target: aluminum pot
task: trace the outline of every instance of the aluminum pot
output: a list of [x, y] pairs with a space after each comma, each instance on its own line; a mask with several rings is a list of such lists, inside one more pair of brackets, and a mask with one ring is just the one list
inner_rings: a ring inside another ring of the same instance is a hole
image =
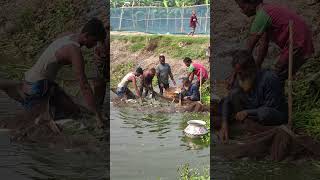
[[187, 134], [185, 135], [191, 138], [195, 138], [200, 137], [208, 133], [208, 131], [206, 127], [205, 126], [206, 124], [207, 123], [201, 120], [191, 120], [187, 122], [188, 124], [188, 126], [184, 129], [184, 133]]

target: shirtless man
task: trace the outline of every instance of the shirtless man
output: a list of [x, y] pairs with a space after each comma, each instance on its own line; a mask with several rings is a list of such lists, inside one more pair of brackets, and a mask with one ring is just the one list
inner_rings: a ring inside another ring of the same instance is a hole
[[[146, 97], [147, 96], [149, 91], [151, 92], [154, 97], [153, 91], [154, 92], [152, 83], [153, 79], [156, 74], [156, 69], [154, 68], [150, 68], [152, 69], [149, 69], [143, 72], [142, 78], [141, 79], [140, 92], [140, 96]], [[144, 96], [143, 94], [143, 90], [145, 91]]]
[[116, 94], [121, 98], [128, 94], [129, 91], [128, 86], [129, 83], [132, 82], [136, 92], [136, 96], [138, 97], [142, 97], [140, 96], [140, 92], [137, 85], [137, 80], [136, 78], [141, 76], [143, 73], [143, 71], [141, 67], [137, 68], [135, 72], [129, 72], [121, 81], [118, 85], [117, 88]]
[[98, 127], [104, 127], [104, 120], [100, 111], [98, 110], [96, 100], [91, 89], [84, 71], [85, 64], [81, 48], [84, 46], [90, 49], [96, 46], [98, 41], [103, 42], [106, 37], [106, 32], [102, 22], [99, 19], [94, 18], [87, 22], [80, 33], [67, 35], [52, 42], [39, 58], [37, 62], [25, 73], [24, 79], [22, 85], [22, 90], [20, 94], [13, 92], [19, 92], [12, 90], [16, 90], [17, 84], [5, 80], [0, 82], [0, 89], [4, 90], [9, 96], [22, 103], [26, 110], [31, 110], [36, 105], [53, 95], [52, 101], [53, 101], [55, 107], [60, 108], [65, 112], [70, 112], [74, 113], [80, 110], [78, 107], [55, 82], [56, 76], [61, 67], [71, 65], [75, 74], [76, 79], [80, 86], [80, 89], [87, 104], [89, 110], [95, 114]]

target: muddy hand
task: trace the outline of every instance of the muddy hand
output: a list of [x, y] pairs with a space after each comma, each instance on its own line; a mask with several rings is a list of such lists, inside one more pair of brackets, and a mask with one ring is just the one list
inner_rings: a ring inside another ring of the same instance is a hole
[[237, 121], [243, 121], [246, 117], [247, 119], [248, 113], [245, 111], [241, 111], [237, 113], [235, 118], [236, 118]]

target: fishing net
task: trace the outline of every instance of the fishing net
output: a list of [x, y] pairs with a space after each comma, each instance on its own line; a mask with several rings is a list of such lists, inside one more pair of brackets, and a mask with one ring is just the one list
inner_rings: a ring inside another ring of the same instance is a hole
[[[152, 98], [145, 97], [142, 102], [140, 99], [136, 99], [136, 97], [132, 97], [130, 96], [134, 94], [129, 90], [128, 90], [127, 94], [131, 95], [125, 99], [122, 99], [113, 94], [113, 98], [111, 100], [113, 105], [117, 107], [130, 107], [134, 108], [138, 111], [144, 111], [158, 113], [163, 113], [186, 112], [208, 112], [209, 110], [209, 106], [207, 106], [198, 101], [183, 100], [181, 104], [179, 104], [179, 96], [177, 93], [177, 88], [171, 87], [165, 91], [163, 96], [155, 92], [154, 91], [155, 96], [156, 97]], [[114, 94], [116, 92], [116, 88], [111, 88], [111, 90]]]
[[[232, 132], [238, 131], [239, 134], [235, 137], [227, 144], [216, 144], [215, 153], [219, 156], [229, 159], [236, 159], [240, 158], [247, 157], [255, 159], [268, 159], [276, 161], [280, 161], [286, 159], [294, 160], [302, 158], [320, 158], [320, 143], [316, 140], [309, 136], [305, 135], [300, 135], [296, 134], [292, 131], [285, 125], [277, 126], [264, 126], [260, 125], [253, 120], [247, 119], [243, 124], [235, 123], [230, 128]], [[216, 132], [219, 129], [215, 128]], [[217, 117], [213, 119], [220, 119]], [[214, 122], [214, 125], [218, 122]]]
[[[79, 106], [79, 111], [76, 113], [64, 113], [64, 116], [56, 119], [55, 116], [57, 114], [64, 112], [64, 109], [55, 108], [54, 112], [51, 110], [54, 108], [48, 109], [49, 97], [35, 106], [28, 112], [23, 110], [18, 111], [15, 116], [6, 118], [2, 117], [0, 120], [0, 128], [5, 128], [10, 130], [11, 140], [15, 141], [24, 142], [32, 142], [48, 144], [57, 146], [61, 146], [63, 148], [80, 147], [92, 149], [96, 148], [97, 142], [97, 138], [89, 133], [83, 133], [88, 131], [91, 127], [83, 127], [82, 120], [88, 121], [89, 120], [93, 120], [90, 113], [82, 105], [78, 104], [75, 104]], [[60, 119], [64, 120], [68, 120], [69, 123], [66, 127], [64, 123], [60, 125], [55, 123], [55, 121]], [[53, 131], [52, 127], [53, 123], [60, 131], [60, 133]], [[74, 99], [76, 103], [78, 99], [70, 97], [70, 99]], [[52, 114], [53, 113], [55, 114], [53, 117]], [[6, 98], [1, 98], [4, 100]]]

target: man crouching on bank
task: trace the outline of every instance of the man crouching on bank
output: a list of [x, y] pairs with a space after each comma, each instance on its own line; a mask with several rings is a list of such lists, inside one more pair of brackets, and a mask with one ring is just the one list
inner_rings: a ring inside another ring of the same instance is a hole
[[224, 142], [228, 140], [228, 133], [229, 123], [233, 120], [242, 122], [249, 118], [250, 119], [255, 121], [262, 125], [267, 126], [281, 125], [287, 123], [287, 103], [285, 102], [285, 98], [281, 89], [280, 81], [277, 75], [270, 70], [257, 70], [254, 59], [248, 51], [240, 50], [235, 52], [233, 56], [232, 66], [237, 75], [236, 79], [238, 83], [235, 88], [231, 90], [230, 94], [225, 98], [221, 104], [221, 111], [222, 119], [219, 135], [220, 139]]

